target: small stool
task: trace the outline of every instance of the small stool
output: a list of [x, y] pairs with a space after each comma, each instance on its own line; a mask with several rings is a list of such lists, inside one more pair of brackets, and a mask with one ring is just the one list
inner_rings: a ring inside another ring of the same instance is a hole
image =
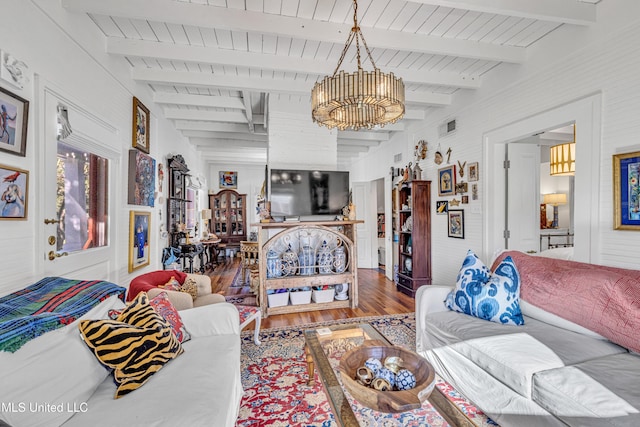
[[253, 321], [255, 320], [254, 338], [254, 342], [256, 345], [260, 345], [259, 334], [261, 322], [261, 311], [259, 307], [253, 306], [235, 305], [238, 310], [240, 319], [240, 331]]

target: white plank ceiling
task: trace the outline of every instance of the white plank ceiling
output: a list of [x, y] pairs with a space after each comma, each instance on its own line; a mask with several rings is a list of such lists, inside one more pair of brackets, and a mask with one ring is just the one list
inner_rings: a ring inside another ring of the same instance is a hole
[[[131, 67], [133, 79], [148, 84], [163, 112], [210, 163], [266, 163], [268, 97], [282, 97], [287, 100], [309, 103], [313, 83], [334, 70], [353, 22], [352, 0], [61, 0], [69, 13], [87, 14], [104, 35], [106, 52], [126, 59]], [[596, 22], [596, 0], [358, 0], [359, 22], [377, 66], [384, 72], [392, 72], [403, 78], [406, 86], [407, 110], [405, 118], [396, 124], [376, 131], [338, 132], [338, 158], [342, 165], [403, 129], [410, 120], [422, 120], [433, 110], [450, 104], [456, 92], [477, 90], [481, 86], [483, 77], [502, 62], [519, 64], [527, 60], [527, 49], [562, 25], [586, 26]], [[353, 48], [344, 59], [343, 67], [348, 73], [357, 69]]]

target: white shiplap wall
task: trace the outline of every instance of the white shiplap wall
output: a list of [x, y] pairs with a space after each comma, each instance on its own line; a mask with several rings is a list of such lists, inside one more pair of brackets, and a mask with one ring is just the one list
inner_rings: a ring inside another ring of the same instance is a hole
[[[438, 166], [433, 163], [433, 152], [439, 143], [443, 152], [452, 147], [452, 161], [480, 162], [479, 200], [465, 206], [466, 227], [464, 240], [447, 238], [445, 216], [432, 216], [433, 278], [435, 283], [453, 283], [467, 248], [476, 251], [488, 262], [491, 254], [482, 254], [484, 215], [492, 215], [492, 206], [482, 206], [486, 185], [484, 172], [488, 159], [483, 158], [482, 136], [488, 132], [596, 93], [602, 93], [600, 153], [599, 170], [590, 172], [600, 174], [600, 186], [591, 190], [599, 193], [600, 206], [592, 206], [599, 221], [594, 226], [598, 247], [594, 248], [593, 262], [636, 269], [640, 268], [640, 236], [637, 232], [613, 230], [612, 175], [611, 157], [613, 153], [637, 150], [640, 142], [640, 76], [636, 71], [640, 65], [640, 21], [629, 22], [624, 8], [620, 7], [616, 10], [606, 9], [607, 21], [591, 31], [599, 35], [596, 39], [587, 36], [583, 39], [593, 41], [580, 49], [564, 52], [560, 49], [554, 52], [560, 55], [535, 72], [521, 73], [518, 81], [506, 87], [498, 87], [491, 93], [457, 108], [453, 107], [438, 115], [434, 115], [408, 131], [430, 142], [428, 158], [422, 165], [428, 179], [435, 179]], [[457, 118], [458, 130], [448, 137], [438, 138], [437, 126], [448, 118]], [[356, 179], [368, 179], [366, 164], [382, 162], [366, 157], [352, 167]], [[386, 167], [392, 166], [392, 156], [386, 156]], [[412, 141], [406, 141], [408, 151], [412, 149]], [[435, 191], [432, 200], [439, 200]], [[480, 209], [482, 213], [471, 212]]]
[[[26, 158], [0, 153], [0, 163], [30, 171], [28, 221], [0, 221], [0, 245], [6, 267], [3, 281], [0, 285], [0, 295], [19, 289], [42, 277], [44, 261], [41, 248], [47, 235], [43, 226], [42, 184], [46, 178], [42, 174], [40, 155], [45, 144], [55, 143], [55, 135], [42, 134], [44, 88], [54, 88], [67, 99], [116, 129], [115, 136], [108, 141], [113, 151], [121, 153], [118, 169], [111, 172], [118, 175], [122, 186], [110, 190], [109, 200], [115, 207], [115, 213], [110, 221], [110, 243], [115, 246], [116, 259], [101, 269], [102, 276], [95, 279], [108, 279], [124, 286], [135, 276], [161, 267], [160, 259], [162, 247], [167, 243], [159, 237], [159, 210], [163, 211], [163, 220], [166, 220], [166, 206], [157, 204], [155, 208], [128, 205], [126, 186], [128, 158], [127, 154], [131, 146], [132, 96], [137, 96], [151, 111], [151, 156], [166, 165], [166, 156], [170, 153], [182, 153], [194, 174], [203, 171], [203, 161], [197, 157], [195, 151], [161, 114], [161, 109], [152, 103], [148, 89], [131, 81], [127, 64], [121, 60], [110, 58], [103, 52], [103, 40], [87, 16], [68, 14], [56, 2], [32, 2], [12, 1], [10, 6], [4, 8], [5, 25], [0, 26], [0, 48], [28, 64], [32, 73], [31, 81], [23, 90], [9, 89], [31, 101]], [[128, 258], [129, 211], [133, 209], [152, 212], [151, 240], [151, 265], [129, 274], [127, 270]], [[81, 32], [82, 47], [73, 41], [58, 25], [63, 25], [69, 33]], [[86, 266], [74, 265], [72, 273], [82, 271]]]
[[303, 102], [291, 101], [269, 97], [268, 120], [269, 140], [267, 157], [270, 168], [335, 170], [337, 166], [337, 133], [335, 129], [331, 131], [312, 122], [311, 117], [310, 105], [307, 101]]

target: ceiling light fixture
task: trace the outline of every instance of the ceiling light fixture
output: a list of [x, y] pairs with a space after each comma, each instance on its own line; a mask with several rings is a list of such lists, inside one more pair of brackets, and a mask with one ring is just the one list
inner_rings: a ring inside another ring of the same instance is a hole
[[550, 147], [550, 176], [575, 176], [575, 157], [576, 153], [575, 130], [575, 124], [574, 127], [574, 141], [557, 145]]
[[[311, 96], [313, 121], [330, 129], [337, 127], [340, 131], [349, 128], [356, 130], [363, 128], [371, 129], [375, 126], [383, 126], [388, 123], [394, 123], [403, 117], [405, 110], [405, 93], [403, 81], [392, 73], [383, 73], [376, 66], [357, 21], [357, 0], [353, 0], [354, 13], [353, 17], [354, 23], [336, 68], [332, 76], [327, 76], [321, 81], [314, 85]], [[358, 70], [352, 73], [338, 72], [349, 48], [355, 39], [356, 44], [357, 62]], [[363, 71], [360, 52], [360, 39], [374, 70], [375, 71]]]

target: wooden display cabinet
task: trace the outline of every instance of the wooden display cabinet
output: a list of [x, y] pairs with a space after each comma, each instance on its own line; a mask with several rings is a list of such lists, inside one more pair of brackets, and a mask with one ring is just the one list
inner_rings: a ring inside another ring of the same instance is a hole
[[212, 217], [209, 223], [210, 232], [214, 233], [220, 238], [222, 243], [239, 247], [241, 241], [246, 240], [246, 194], [240, 194], [233, 190], [222, 190], [216, 194], [209, 196], [209, 206], [212, 212]]
[[399, 235], [398, 248], [398, 275], [397, 290], [415, 298], [418, 287], [431, 284], [431, 234], [430, 181], [415, 180], [404, 184], [398, 189], [396, 205], [394, 205], [397, 231]]

